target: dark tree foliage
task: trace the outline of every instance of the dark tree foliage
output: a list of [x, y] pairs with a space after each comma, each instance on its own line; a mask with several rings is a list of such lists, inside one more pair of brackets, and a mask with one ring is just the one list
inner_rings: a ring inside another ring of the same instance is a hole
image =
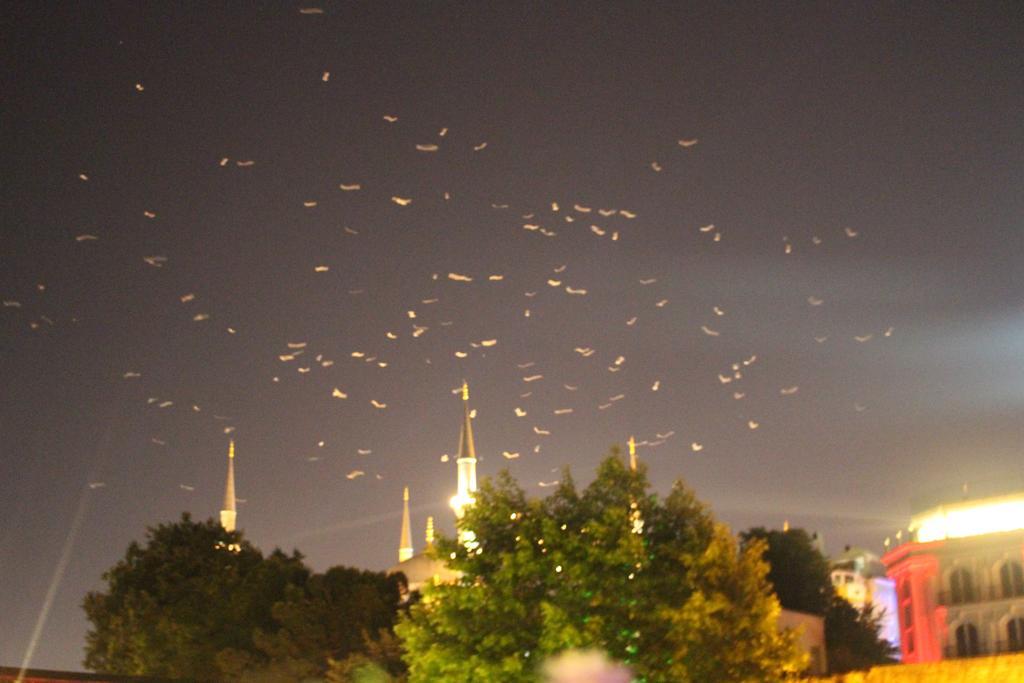
[[[325, 573], [312, 575], [304, 586], [289, 586], [284, 599], [273, 606], [276, 631], [258, 630], [254, 635], [255, 645], [261, 656], [245, 658], [243, 653], [227, 653], [221, 658], [222, 666], [233, 678], [249, 681], [270, 680], [297, 680], [307, 677], [319, 677], [326, 673], [331, 660], [343, 661], [355, 654], [370, 660], [382, 653], [393, 640], [391, 630], [396, 620], [405, 582], [404, 577], [344, 567], [333, 567]], [[401, 670], [400, 660], [396, 657], [386, 662], [392, 665], [398, 662], [398, 674]]]
[[870, 604], [860, 611], [836, 594], [831, 582], [829, 562], [816, 547], [810, 535], [804, 529], [770, 530], [759, 527], [741, 533], [744, 545], [758, 539], [768, 544], [763, 558], [771, 565], [768, 577], [783, 608], [814, 614], [825, 617], [825, 633], [827, 657], [830, 673], [840, 673], [894, 662], [895, 648], [880, 636], [879, 625], [881, 616], [874, 613]]
[[770, 566], [768, 577], [783, 608], [823, 616], [827, 613], [834, 590], [830, 578], [830, 569], [828, 561], [816, 547], [810, 535], [803, 529], [792, 529], [785, 531], [773, 530], [757, 527], [741, 533], [741, 542], [745, 544], [756, 538], [768, 543], [764, 558]]
[[461, 522], [462, 539], [440, 539], [436, 553], [463, 575], [459, 583], [425, 587], [423, 598], [395, 628], [404, 645], [410, 682], [535, 682], [539, 664], [549, 655], [574, 647], [596, 647], [631, 665], [639, 681], [689, 682], [779, 680], [804, 666], [790, 634], [776, 631], [778, 605], [766, 581], [767, 566], [760, 560], [761, 546], [740, 553], [734, 539], [680, 481], [663, 501], [650, 492], [643, 467], [632, 473], [615, 454], [602, 463], [593, 482], [580, 492], [566, 471], [559, 486], [546, 500], [529, 499], [507, 472], [483, 484]]
[[284, 598], [289, 587], [303, 585], [310, 574], [298, 553], [289, 556], [277, 550], [265, 557], [237, 532], [227, 532], [213, 520], [194, 522], [186, 512], [179, 522], [148, 528], [146, 545], [131, 543], [124, 558], [103, 575], [107, 590], [90, 592], [82, 604], [92, 628], [88, 631], [84, 665], [90, 669], [108, 673], [202, 680], [218, 679], [215, 661], [218, 653], [226, 649], [254, 651], [252, 636], [256, 629], [274, 630], [273, 605]]
[[833, 596], [825, 620], [825, 632], [830, 673], [838, 674], [856, 670], [868, 669], [873, 666], [893, 663], [896, 650], [889, 642], [879, 637], [879, 628], [881, 615], [875, 613], [869, 603], [859, 610], [839, 596]]
[[[186, 513], [179, 522], [148, 529], [146, 545], [131, 543], [124, 559], [103, 575], [107, 590], [88, 593], [83, 605], [92, 627], [87, 636], [85, 666], [101, 672], [195, 680], [294, 681], [326, 675], [331, 660], [342, 660], [361, 653], [372, 659], [394, 642], [391, 632], [397, 613], [405, 578], [337, 566], [320, 575], [311, 573], [297, 552], [289, 556], [277, 550], [265, 557], [237, 532], [227, 533], [215, 521], [194, 522]], [[390, 665], [399, 659], [391, 654]]]

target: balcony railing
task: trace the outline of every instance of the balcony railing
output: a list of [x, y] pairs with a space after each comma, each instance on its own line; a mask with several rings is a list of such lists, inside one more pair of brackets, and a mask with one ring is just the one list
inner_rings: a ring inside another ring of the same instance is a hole
[[951, 591], [945, 590], [939, 592], [938, 596], [939, 604], [945, 606], [957, 605], [1017, 598], [1024, 598], [1023, 594], [1004, 594], [1001, 586], [994, 585], [990, 585], [983, 589], [976, 587], [970, 591], [962, 591], [955, 595]]
[[965, 658], [1019, 652], [1024, 652], [1024, 643], [1015, 643], [1005, 640], [998, 640], [990, 645], [979, 643], [978, 652], [967, 654], [959, 654], [958, 649], [955, 645], [948, 645], [944, 647], [943, 652], [944, 659], [948, 659]]

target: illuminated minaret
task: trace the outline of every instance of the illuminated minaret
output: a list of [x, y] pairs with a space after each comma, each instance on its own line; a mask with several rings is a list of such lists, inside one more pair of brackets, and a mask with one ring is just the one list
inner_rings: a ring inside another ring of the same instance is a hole
[[236, 525], [236, 503], [234, 473], [234, 461], [235, 453], [233, 440], [229, 441], [228, 466], [223, 508], [220, 512], [220, 521], [223, 528], [229, 532], [235, 531]]
[[409, 501], [409, 489], [405, 486], [403, 494], [403, 512], [399, 552], [398, 550], [399, 562], [402, 562], [411, 558], [414, 553], [411, 539], [410, 528]]
[[427, 516], [425, 539], [427, 548], [433, 547], [434, 541], [434, 523], [433, 516]]
[[[644, 522], [637, 502], [634, 498], [630, 504], [631, 511], [630, 516], [632, 532], [636, 534], [643, 534]], [[631, 472], [636, 473], [638, 464], [635, 438], [631, 435], [628, 441], [630, 464], [630, 468]]]
[[459, 449], [457, 458], [458, 476], [458, 487], [456, 495], [451, 498], [450, 503], [458, 519], [462, 517], [465, 507], [475, 502], [472, 494], [477, 490], [475, 449], [472, 431], [470, 411], [468, 404], [469, 395], [468, 384], [464, 381], [462, 387], [462, 397], [464, 409], [464, 417], [460, 435]]

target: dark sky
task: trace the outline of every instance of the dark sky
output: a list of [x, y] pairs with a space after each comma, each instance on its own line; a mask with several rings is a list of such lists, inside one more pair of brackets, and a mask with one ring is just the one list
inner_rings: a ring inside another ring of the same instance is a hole
[[147, 525], [219, 510], [229, 432], [238, 442], [239, 526], [263, 550], [299, 548], [318, 571], [338, 563], [380, 569], [396, 561], [402, 485], [410, 485], [417, 541], [428, 513], [451, 531], [446, 501], [453, 491], [460, 405], [451, 389], [470, 381], [481, 476], [507, 467], [534, 496], [568, 464], [584, 484], [607, 449], [635, 433], [658, 491], [682, 476], [732, 528], [790, 523], [823, 532], [830, 552], [850, 543], [874, 548], [907, 521], [914, 498], [967, 481], [1020, 481], [1024, 430], [1024, 20], [1015, 3], [709, 3], [311, 3], [20, 3], [4, 10], [0, 270], [0, 664], [20, 665], [50, 588], [53, 600], [32, 664], [78, 669], [86, 626], [79, 602]]

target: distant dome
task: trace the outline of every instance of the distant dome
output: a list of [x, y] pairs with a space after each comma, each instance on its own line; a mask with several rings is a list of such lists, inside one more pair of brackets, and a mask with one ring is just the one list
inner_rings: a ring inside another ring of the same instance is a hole
[[423, 585], [429, 583], [451, 583], [456, 581], [461, 577], [460, 573], [447, 567], [444, 561], [431, 557], [425, 551], [416, 554], [410, 558], [393, 566], [387, 570], [388, 575], [400, 572], [404, 574], [408, 582], [408, 588], [410, 592], [420, 590]]

